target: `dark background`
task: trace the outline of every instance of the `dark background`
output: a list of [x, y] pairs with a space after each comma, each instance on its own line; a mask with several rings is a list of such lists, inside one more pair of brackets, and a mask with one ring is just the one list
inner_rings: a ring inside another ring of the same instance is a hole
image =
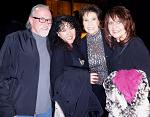
[[18, 30], [23, 29], [25, 28], [26, 20], [27, 22], [28, 18], [31, 8], [35, 5], [39, 3], [45, 3], [44, 0], [1, 0], [0, 3], [1, 7], [0, 8], [0, 15], [1, 13], [0, 22], [0, 49], [2, 45], [4, 40], [5, 36], [10, 33]]
[[[44, 0], [10, 0], [9, 2], [5, 0], [6, 1], [1, 1], [1, 5], [0, 12], [1, 15], [0, 20], [0, 47], [3, 42], [5, 35], [14, 31], [25, 28], [25, 24], [26, 22], [31, 9], [33, 6], [39, 3], [45, 3]], [[148, 2], [148, 0], [73, 0], [71, 1], [80, 2], [84, 2], [93, 3], [97, 5], [102, 9], [104, 15], [108, 8], [109, 8], [115, 5], [123, 5], [127, 7], [130, 10], [134, 20], [136, 24], [136, 29], [137, 35], [141, 37], [145, 43], [148, 48], [150, 49], [149, 44], [149, 37], [150, 31], [149, 33], [150, 21], [150, 6]], [[70, 0], [66, 0], [68, 1]]]

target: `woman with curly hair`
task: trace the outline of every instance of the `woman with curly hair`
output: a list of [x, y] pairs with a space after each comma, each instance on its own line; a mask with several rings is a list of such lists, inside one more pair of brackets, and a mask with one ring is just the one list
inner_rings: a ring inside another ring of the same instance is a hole
[[82, 20], [83, 27], [86, 33], [87, 33], [85, 37], [82, 39], [81, 44], [81, 50], [88, 62], [89, 69], [90, 73], [90, 81], [92, 85], [93, 91], [96, 95], [100, 102], [104, 111], [103, 116], [101, 117], [106, 117], [108, 116], [108, 112], [105, 109], [106, 102], [106, 98], [105, 91], [102, 84], [104, 80], [105, 79], [106, 79], [109, 73], [109, 57], [111, 54], [111, 50], [105, 40], [103, 36], [103, 32], [101, 24], [102, 20], [101, 15], [102, 17], [102, 12], [100, 8], [92, 3], [81, 8], [80, 13], [80, 17]]
[[99, 103], [97, 98], [92, 91], [92, 88], [90, 84], [90, 76], [87, 67], [87, 63], [84, 59], [84, 58], [80, 52], [80, 26], [77, 20], [72, 16], [59, 16], [54, 19], [53, 27], [52, 25], [52, 30], [51, 38], [55, 40], [54, 43], [53, 52], [51, 60], [51, 77], [52, 95], [52, 99], [55, 103], [55, 111], [54, 116], [57, 117], [88, 117], [91, 115], [94, 117], [100, 117], [102, 113], [102, 111], [100, 103]]

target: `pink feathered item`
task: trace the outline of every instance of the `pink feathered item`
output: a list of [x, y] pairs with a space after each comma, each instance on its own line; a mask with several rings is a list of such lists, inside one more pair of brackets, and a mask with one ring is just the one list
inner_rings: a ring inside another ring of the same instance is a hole
[[107, 117], [150, 117], [150, 104], [148, 98], [148, 96], [150, 89], [146, 73], [144, 71], [135, 69], [132, 69], [128, 70], [121, 70], [112, 72], [104, 81], [103, 84], [105, 90], [106, 96], [106, 105], [105, 109], [109, 112], [109, 116]]
[[125, 98], [128, 103], [131, 103], [134, 98], [136, 93], [138, 89], [138, 87], [142, 79], [142, 77], [141, 73], [138, 72], [134, 69], [130, 70], [121, 70], [117, 71], [116, 75], [112, 80], [113, 82], [122, 94], [123, 94]]

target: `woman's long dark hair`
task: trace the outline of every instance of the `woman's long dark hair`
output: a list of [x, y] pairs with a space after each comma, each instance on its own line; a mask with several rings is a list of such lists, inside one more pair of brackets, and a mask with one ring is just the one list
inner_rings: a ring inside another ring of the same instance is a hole
[[57, 33], [60, 31], [61, 31], [61, 27], [64, 26], [64, 23], [68, 23], [71, 27], [71, 28], [75, 28], [76, 34], [75, 39], [73, 43], [73, 45], [75, 45], [79, 47], [80, 47], [81, 35], [81, 30], [79, 22], [74, 16], [58, 16], [54, 18], [54, 22], [53, 22], [51, 30], [49, 35], [51, 40], [53, 40], [50, 42], [53, 42], [53, 47], [60, 46], [64, 46], [65, 48], [67, 47], [68, 49], [69, 45], [61, 39], [60, 38]]

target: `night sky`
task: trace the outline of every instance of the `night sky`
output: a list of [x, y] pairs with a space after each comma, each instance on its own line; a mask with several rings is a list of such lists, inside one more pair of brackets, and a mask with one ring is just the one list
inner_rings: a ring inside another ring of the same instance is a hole
[[1, 16], [0, 21], [0, 48], [4, 40], [5, 35], [6, 35], [12, 32], [20, 29], [24, 29], [25, 27], [26, 22], [28, 18], [28, 16], [32, 7], [37, 4], [40, 3], [44, 3], [44, 0], [9, 0], [9, 2], [5, 0], [6, 1], [1, 2], [1, 6], [4, 6], [2, 7], [4, 8], [0, 7], [0, 12]]

